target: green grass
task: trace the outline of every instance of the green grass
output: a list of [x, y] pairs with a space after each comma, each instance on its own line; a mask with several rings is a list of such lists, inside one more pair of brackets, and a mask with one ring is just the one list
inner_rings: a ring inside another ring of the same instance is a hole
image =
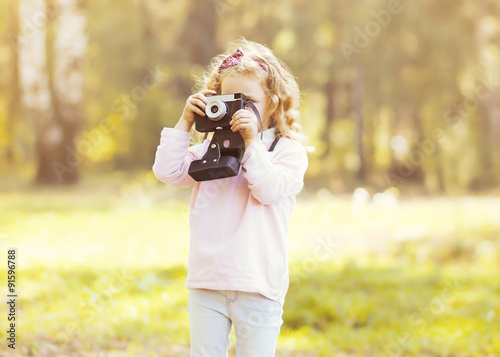
[[[284, 322], [278, 342], [277, 356], [500, 356], [500, 199], [483, 197], [449, 198], [402, 198], [397, 205], [353, 204], [349, 196], [331, 196], [322, 190], [319, 195], [301, 194], [290, 224], [289, 246], [290, 266], [290, 288], [285, 301]], [[39, 189], [10, 182], [0, 194], [0, 236], [2, 251], [15, 246], [18, 250], [18, 348], [14, 355], [89, 356], [189, 356], [189, 324], [187, 308], [187, 291], [184, 287], [189, 242], [187, 225], [189, 190], [175, 190], [159, 184], [150, 174], [131, 177], [119, 176], [107, 181], [99, 179], [87, 180], [77, 187]], [[7, 320], [1, 318], [0, 329], [6, 332]], [[2, 342], [0, 356], [6, 355], [6, 343]], [[235, 356], [233, 335], [230, 355]], [[7, 316], [6, 305], [2, 304], [2, 315]], [[4, 269], [1, 280], [6, 281]]]

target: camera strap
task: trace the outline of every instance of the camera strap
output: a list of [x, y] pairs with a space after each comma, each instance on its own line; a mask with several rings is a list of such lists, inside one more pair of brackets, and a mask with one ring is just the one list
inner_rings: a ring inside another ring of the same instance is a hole
[[276, 137], [270, 147], [268, 151], [271, 152], [273, 151], [279, 140], [279, 137]]
[[261, 141], [263, 138], [263, 128], [261, 118], [258, 110], [255, 106], [253, 102], [251, 100], [247, 100], [246, 103], [252, 110], [255, 114], [256, 115], [260, 125], [260, 131]]
[[[256, 115], [259, 122], [261, 131], [260, 130], [261, 136], [261, 141], [263, 138], [263, 128], [261, 118], [259, 112], [252, 101], [248, 100], [246, 103], [252, 110], [255, 114]], [[271, 145], [269, 149], [269, 152], [272, 152], [274, 149], [279, 140], [279, 137], [276, 137]]]

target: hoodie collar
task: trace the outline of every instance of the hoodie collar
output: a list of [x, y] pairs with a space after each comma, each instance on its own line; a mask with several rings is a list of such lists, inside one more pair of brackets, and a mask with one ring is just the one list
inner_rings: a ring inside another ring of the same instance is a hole
[[[263, 139], [262, 139], [264, 143], [272, 142], [275, 138], [275, 128], [269, 128], [271, 129], [264, 130], [263, 133]], [[258, 135], [259, 139], [260, 137], [260, 132]]]

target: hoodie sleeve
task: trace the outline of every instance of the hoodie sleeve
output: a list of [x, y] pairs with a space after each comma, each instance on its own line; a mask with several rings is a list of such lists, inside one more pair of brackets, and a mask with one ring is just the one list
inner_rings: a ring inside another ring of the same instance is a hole
[[174, 187], [188, 187], [192, 184], [193, 180], [188, 172], [191, 161], [200, 159], [203, 155], [203, 150], [206, 145], [204, 143], [189, 147], [190, 133], [181, 130], [170, 128], [164, 128], [161, 133], [160, 145], [157, 148], [154, 164], [152, 168], [154, 174], [159, 180]]
[[278, 145], [275, 150], [276, 154], [272, 158], [264, 144], [259, 140], [251, 144], [246, 150], [242, 159], [243, 175], [247, 180], [253, 196], [261, 203], [266, 205], [275, 203], [286, 197], [297, 195], [302, 189], [304, 184], [303, 180], [308, 164], [307, 152], [301, 144], [287, 139], [281, 139], [282, 145]]

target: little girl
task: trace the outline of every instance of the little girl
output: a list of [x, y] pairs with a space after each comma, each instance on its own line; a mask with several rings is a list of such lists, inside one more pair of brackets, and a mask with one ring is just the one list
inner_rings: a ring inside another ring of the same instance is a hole
[[299, 90], [296, 81], [286, 66], [265, 46], [242, 39], [235, 42], [228, 52], [214, 58], [201, 83], [204, 89], [189, 97], [181, 117], [175, 127], [163, 129], [153, 168], [156, 178], [174, 187], [189, 187], [194, 181], [187, 172], [191, 162], [200, 159], [207, 150], [209, 141], [189, 147], [190, 135], [195, 113], [205, 117], [206, 95], [242, 93], [253, 102], [261, 117], [263, 131], [261, 140], [260, 125], [255, 114], [250, 108], [238, 110], [230, 121], [232, 131], [240, 131], [246, 145], [238, 176], [209, 181], [194, 182], [190, 210], [190, 247], [186, 287], [189, 291], [189, 306], [191, 342], [191, 356], [223, 357], [228, 355], [231, 327], [234, 322], [237, 356], [274, 356], [277, 339], [281, 328], [284, 299], [288, 288], [287, 239], [288, 223], [296, 201], [295, 197], [302, 189], [304, 176], [308, 163], [305, 147], [306, 138], [297, 122], [298, 118]]

